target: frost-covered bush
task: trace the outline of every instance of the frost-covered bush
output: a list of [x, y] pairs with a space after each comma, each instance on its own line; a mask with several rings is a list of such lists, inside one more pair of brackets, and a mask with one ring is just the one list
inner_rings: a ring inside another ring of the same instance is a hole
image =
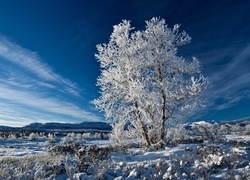
[[21, 139], [19, 140], [24, 139], [28, 139], [29, 135], [29, 134], [24, 133], [21, 133], [17, 134], [18, 139]]
[[95, 133], [93, 137], [96, 138], [102, 138], [103, 134], [104, 133]]
[[57, 139], [55, 134], [51, 133], [49, 133], [48, 136], [48, 141], [49, 143], [53, 143], [57, 142]]
[[16, 140], [17, 138], [16, 134], [10, 134], [8, 137], [9, 140]]
[[127, 127], [125, 130], [123, 126], [120, 126], [117, 124], [113, 126], [113, 129], [109, 136], [109, 138], [114, 144], [117, 148], [123, 148], [127, 147], [127, 148], [143, 144], [145, 144], [145, 140], [143, 138], [140, 134], [136, 133], [137, 129], [136, 129], [132, 127]]
[[77, 152], [77, 156], [82, 160], [85, 162], [93, 162], [101, 160], [107, 159], [108, 154], [112, 152], [113, 150], [113, 148], [111, 147], [99, 147], [96, 145], [83, 145]]
[[43, 134], [45, 133], [33, 133], [33, 132], [29, 134], [28, 139], [31, 140], [43, 140], [48, 138]]
[[82, 138], [87, 139], [87, 138], [91, 138], [92, 137], [91, 133], [83, 133], [82, 136]]
[[75, 137], [78, 139], [82, 139], [82, 135], [83, 134], [77, 133]]
[[77, 140], [75, 138], [68, 136], [66, 136], [62, 138], [59, 144], [64, 145], [62, 144], [67, 144], [78, 143], [74, 140]]
[[238, 124], [234, 124], [236, 125], [231, 125], [230, 127], [230, 131], [233, 132], [234, 132], [238, 133], [242, 131], [244, 129]]
[[173, 144], [185, 142], [183, 141], [188, 138], [187, 135], [187, 131], [182, 125], [178, 125], [178, 126], [170, 128], [168, 130], [166, 134], [165, 141], [169, 143], [173, 143]]
[[21, 157], [4, 157], [0, 159], [0, 179], [9, 180], [15, 179], [18, 180], [39, 179], [53, 179], [58, 175], [62, 174], [66, 172], [65, 165], [65, 159], [61, 156], [57, 156], [50, 154], [42, 154], [40, 155], [36, 155]]
[[41, 133], [35, 132], [37, 133], [31, 132], [33, 133], [26, 132], [26, 133], [10, 132], [4, 132], [0, 134], [0, 138], [4, 140], [19, 140], [23, 139], [34, 140], [44, 140], [48, 138], [43, 134], [45, 133]]
[[229, 134], [245, 135], [245, 131], [247, 134], [248, 128], [249, 130], [249, 125], [244, 126], [246, 127], [240, 125], [238, 122], [238, 124], [236, 123], [237, 124], [223, 123], [225, 124], [221, 124], [220, 127], [220, 134], [227, 134], [231, 133]]
[[249, 124], [245, 126], [245, 130], [243, 131], [243, 135], [250, 135], [250, 124]]
[[67, 136], [70, 137], [74, 137], [72, 138], [76, 137], [76, 133], [74, 132], [70, 132], [72, 133], [68, 133]]
[[59, 144], [62, 145], [78, 144], [81, 144], [85, 142], [85, 140], [83, 139], [81, 134], [79, 132], [78, 134], [74, 133], [69, 133], [68, 135], [62, 138]]
[[95, 134], [91, 133], [83, 133], [82, 136], [83, 139], [94, 139], [96, 138], [100, 139], [98, 138], [105, 139], [109, 138], [109, 135], [106, 133], [101, 132], [99, 133], [93, 133]]
[[4, 157], [0, 158], [0, 180], [37, 180], [44, 179], [49, 180], [60, 179], [59, 177], [62, 176], [64, 180], [68, 178], [72, 179], [74, 174], [80, 172], [81, 165], [79, 160], [73, 155], [72, 156], [66, 155], [62, 156], [54, 153], [46, 153], [44, 154], [36, 155], [20, 157]]
[[231, 132], [230, 130], [230, 126], [227, 124], [221, 124], [220, 127], [220, 133], [223, 134], [227, 134]]
[[214, 124], [208, 122], [203, 121], [193, 124], [192, 129], [192, 135], [194, 135], [203, 137], [203, 139], [207, 140], [211, 140], [213, 141], [220, 137], [218, 134], [220, 133], [220, 127], [218, 123], [214, 123]]
[[3, 140], [16, 140], [20, 138], [18, 137], [20, 137], [18, 133], [14, 132], [0, 132], [0, 139]]
[[90, 176], [86, 173], [75, 173], [73, 176], [73, 180], [86, 180], [84, 179], [89, 180], [95, 180], [96, 179], [95, 176], [91, 175]]
[[31, 133], [29, 136], [29, 140], [38, 140], [39, 139], [39, 135], [36, 133]]
[[80, 136], [76, 134], [69, 133], [67, 136], [63, 137], [59, 143], [49, 148], [49, 152], [53, 152], [61, 154], [65, 154], [69, 153], [72, 154], [76, 153], [80, 145], [81, 145], [86, 141], [82, 138], [81, 134]]

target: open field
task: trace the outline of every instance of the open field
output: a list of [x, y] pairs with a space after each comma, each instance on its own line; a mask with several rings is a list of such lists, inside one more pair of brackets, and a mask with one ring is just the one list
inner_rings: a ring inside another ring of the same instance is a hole
[[226, 124], [212, 124], [203, 122], [188, 124], [179, 129], [174, 128], [169, 131], [170, 142], [162, 147], [140, 148], [136, 145], [132, 143], [128, 148], [113, 146], [106, 133], [84, 133], [74, 132], [57, 134], [40, 132], [17, 135], [9, 132], [8, 136], [1, 136], [0, 143], [0, 179], [55, 179], [59, 180], [68, 179], [169, 179], [246, 179], [250, 178], [250, 148], [249, 121], [244, 123]]

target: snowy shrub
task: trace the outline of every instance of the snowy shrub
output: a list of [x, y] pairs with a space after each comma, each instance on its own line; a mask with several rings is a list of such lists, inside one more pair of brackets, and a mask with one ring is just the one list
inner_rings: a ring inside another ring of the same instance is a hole
[[93, 180], [97, 179], [93, 176], [89, 176], [85, 173], [77, 173], [73, 175], [73, 180], [85, 180], [85, 179], [89, 180]]
[[250, 124], [249, 124], [245, 126], [245, 130], [243, 131], [243, 135], [250, 135]]
[[77, 152], [77, 156], [82, 160], [85, 162], [93, 162], [101, 160], [107, 159], [108, 154], [113, 151], [113, 148], [111, 147], [99, 147], [96, 145], [83, 145]]
[[77, 150], [79, 146], [80, 145], [76, 143], [66, 144], [60, 143], [62, 144], [55, 145], [51, 147], [49, 147], [48, 151], [52, 153], [58, 154], [62, 154], [64, 155], [68, 154], [72, 154], [76, 153]]
[[18, 139], [18, 134], [11, 132], [0, 132], [0, 140], [8, 140], [6, 139], [10, 140], [14, 140]]
[[239, 134], [244, 135], [244, 132], [247, 131], [247, 124], [245, 127], [240, 125], [241, 124], [236, 124], [224, 123], [226, 124], [221, 124], [220, 127], [220, 133], [223, 134]]
[[77, 133], [75, 137], [78, 139], [82, 139], [82, 135], [83, 134]]
[[100, 138], [100, 134], [98, 133], [94, 133], [93, 138]]
[[83, 133], [82, 136], [83, 139], [91, 139], [98, 138], [105, 139], [109, 138], [109, 135], [106, 133], [100, 132], [102, 133], [93, 133], [95, 134], [87, 133]]
[[16, 134], [10, 134], [8, 137], [9, 140], [16, 140], [17, 139]]
[[220, 131], [220, 127], [218, 123], [210, 124], [212, 123], [202, 121], [201, 122], [194, 124], [192, 128], [192, 132], [195, 136], [196, 135], [203, 137], [203, 139], [208, 140], [210, 140], [215, 141], [218, 137], [218, 135]]
[[1, 133], [0, 140], [5, 140], [4, 134], [3, 136]]
[[172, 144], [176, 144], [184, 142], [185, 139], [187, 139], [187, 132], [185, 128], [181, 125], [176, 126], [178, 127], [169, 128], [166, 134], [165, 141]]
[[47, 136], [46, 138], [45, 133], [41, 132], [39, 133], [40, 139], [47, 139]]
[[76, 139], [72, 137], [68, 136], [66, 136], [62, 138], [59, 144], [64, 145], [62, 144], [67, 144], [65, 145], [75, 143], [77, 142], [75, 141]]
[[67, 144], [76, 143], [81, 144], [85, 142], [87, 141], [84, 139], [101, 139], [108, 138], [108, 135], [105, 133], [93, 133], [95, 134], [90, 133], [86, 133], [80, 134], [82, 133], [77, 133], [71, 132], [73, 133], [68, 133], [66, 137], [61, 138], [61, 140], [60, 144]]
[[123, 129], [125, 128], [122, 126], [115, 125], [114, 127], [113, 125], [113, 129], [109, 136], [109, 139], [114, 143], [112, 144], [118, 148], [126, 148], [137, 146], [135, 147], [141, 146], [146, 143], [145, 142], [145, 141], [141, 135], [136, 132], [138, 130], [132, 127], [127, 127], [127, 129]]
[[81, 134], [79, 132], [78, 134], [74, 133], [69, 133], [68, 135], [62, 138], [59, 144], [62, 145], [78, 144], [81, 144], [85, 142], [85, 140], [83, 139]]
[[67, 136], [70, 137], [74, 137], [72, 138], [76, 137], [76, 133], [72, 132], [70, 133], [68, 133]]
[[235, 133], [240, 132], [242, 131], [242, 127], [238, 124], [234, 124], [236, 125], [231, 125], [230, 131], [233, 132], [237, 132]]
[[79, 140], [75, 138], [67, 136], [66, 136], [64, 137], [63, 137], [59, 143], [51, 147], [49, 147], [49, 152], [52, 152], [60, 154], [66, 154], [68, 153], [73, 154], [77, 153], [78, 149], [81, 144], [83, 144], [83, 140]]
[[18, 139], [28, 139], [28, 137], [26, 136], [29, 136], [24, 133], [21, 133], [17, 135]]
[[63, 161], [62, 157], [48, 154], [44, 154], [40, 155], [36, 155], [23, 157], [5, 157], [0, 159], [0, 179], [9, 180], [15, 179], [19, 180], [38, 179], [49, 179], [58, 175], [66, 172]]
[[49, 133], [48, 135], [48, 139], [49, 143], [53, 143], [57, 142], [57, 139], [55, 134]]
[[[115, 144], [118, 146], [122, 147], [126, 147], [129, 143], [129, 140], [126, 138], [125, 140], [124, 135], [123, 133], [124, 133], [123, 127], [122, 129], [118, 126], [114, 126], [112, 131], [110, 135], [110, 140]], [[121, 131], [123, 131], [123, 132], [122, 134]]]
[[222, 124], [221, 123], [220, 128], [219, 130], [221, 134], [228, 134], [230, 131], [230, 125], [226, 124]]
[[32, 133], [30, 134], [28, 139], [31, 140], [38, 140], [39, 139], [39, 135], [36, 133]]
[[82, 138], [87, 139], [87, 138], [91, 138], [91, 133], [83, 133], [82, 136]]
[[33, 133], [33, 132], [29, 134], [28, 139], [29, 140], [42, 140], [47, 139], [45, 135], [43, 134], [45, 133]]

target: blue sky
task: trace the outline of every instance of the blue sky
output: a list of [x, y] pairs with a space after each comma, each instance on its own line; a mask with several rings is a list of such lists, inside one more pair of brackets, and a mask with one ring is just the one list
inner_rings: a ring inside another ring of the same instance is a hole
[[188, 120], [229, 120], [250, 117], [250, 16], [250, 2], [246, 0], [238, 1], [229, 0], [221, 1], [210, 1], [194, 0], [190, 1], [172, 0], [128, 0], [124, 1], [112, 0], [93, 0], [89, 1], [81, 0], [11, 0], [5, 1], [1, 0], [0, 5], [0, 125], [20, 126], [35, 122], [70, 122], [74, 123], [86, 121], [104, 121], [102, 114], [95, 110], [90, 101], [98, 97], [98, 89], [95, 85], [96, 79], [100, 72], [98, 63], [94, 57], [96, 50], [96, 44], [107, 43], [112, 32], [113, 25], [120, 23], [122, 19], [132, 20], [132, 25], [137, 29], [144, 29], [145, 21], [155, 17], [164, 18], [171, 28], [176, 23], [181, 24], [181, 29], [186, 31], [192, 38], [191, 44], [179, 48], [179, 55], [189, 58], [196, 56], [200, 61], [203, 67], [203, 75], [210, 77], [211, 82], [206, 93], [206, 108], [192, 115]]

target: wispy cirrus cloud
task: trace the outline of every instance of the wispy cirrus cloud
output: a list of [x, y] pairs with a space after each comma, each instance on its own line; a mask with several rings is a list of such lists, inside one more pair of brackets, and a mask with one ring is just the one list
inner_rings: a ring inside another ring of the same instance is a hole
[[11, 62], [27, 71], [28, 71], [38, 78], [44, 81], [53, 82], [64, 86], [65, 90], [74, 95], [79, 96], [81, 91], [79, 89], [76, 84], [64, 78], [58, 74], [54, 72], [53, 72], [52, 68], [47, 65], [47, 64], [43, 62], [37, 54], [14, 43], [8, 40], [6, 37], [0, 36], [0, 56], [1, 56], [6, 60]]
[[81, 119], [85, 118], [91, 120], [95, 120], [96, 116], [89, 112], [85, 111], [77, 106], [71, 103], [67, 102], [63, 102], [62, 100], [54, 98], [48, 97], [47, 98], [47, 94], [39, 92], [38, 93], [33, 91], [21, 91], [18, 89], [12, 89], [7, 86], [1, 84], [0, 89], [0, 99], [7, 101], [12, 104], [19, 105], [29, 107], [34, 109], [38, 109], [39, 111], [48, 112], [56, 114], [66, 115], [70, 117], [73, 117]]
[[54, 72], [52, 68], [48, 65], [35, 53], [27, 49], [23, 48], [17, 44], [10, 41], [6, 38], [0, 36], [0, 60], [1, 64], [0, 69], [0, 125], [9, 125], [18, 126], [28, 124], [32, 122], [71, 122], [94, 121], [102, 121], [102, 119], [89, 110], [81, 108], [75, 100], [76, 99], [83, 99], [81, 96], [81, 91], [77, 84], [69, 80]]
[[[216, 62], [227, 61], [224, 62], [214, 70], [213, 67], [205, 67], [211, 69], [210, 78], [211, 84], [210, 84], [206, 95], [209, 97], [208, 102], [208, 107], [218, 110], [222, 110], [231, 107], [239, 102], [244, 99], [250, 99], [250, 73], [249, 69], [250, 65], [250, 44], [243, 47], [237, 47], [231, 50], [234, 54], [230, 54], [230, 49], [230, 48], [223, 50], [219, 50], [213, 55], [209, 55], [211, 56], [205, 60], [209, 64], [210, 61]], [[217, 56], [216, 54], [220, 54]]]

